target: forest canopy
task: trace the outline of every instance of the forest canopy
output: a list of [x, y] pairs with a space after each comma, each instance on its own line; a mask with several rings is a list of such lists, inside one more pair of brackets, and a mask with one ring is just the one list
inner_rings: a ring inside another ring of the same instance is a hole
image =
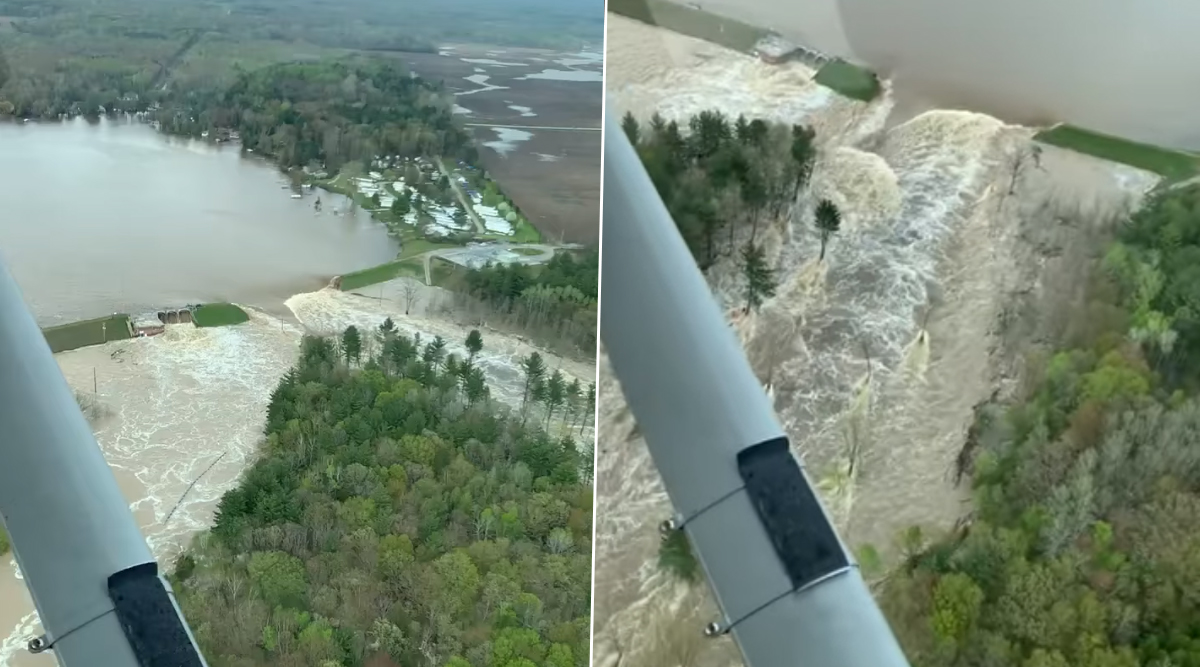
[[464, 289], [473, 297], [481, 300], [509, 319], [512, 326], [549, 343], [566, 342], [571, 353], [593, 356], [597, 345], [599, 250], [592, 249], [582, 253], [559, 252], [546, 265], [494, 264], [471, 270], [466, 276]]
[[[644, 126], [628, 113], [622, 121], [623, 129], [635, 147], [649, 175], [701, 269], [707, 269], [725, 253], [738, 252], [732, 245], [736, 229], [745, 224], [751, 226], [751, 244], [764, 215], [776, 217], [793, 201], [810, 176], [815, 153], [813, 131], [803, 126], [789, 126], [741, 116], [732, 120], [718, 111], [703, 111], [689, 118], [685, 129], [655, 113]], [[723, 232], [728, 232], [728, 243], [722, 243]]]
[[1085, 309], [1089, 327], [1079, 346], [1063, 350], [1048, 360], [1036, 389], [1019, 404], [982, 410], [968, 441], [976, 510], [963, 529], [929, 542], [915, 529], [908, 532], [905, 563], [883, 583], [882, 605], [915, 666], [1134, 667], [1200, 667], [1200, 487], [1200, 403], [1195, 396], [1194, 372], [1200, 358], [1189, 290], [1195, 290], [1195, 257], [1200, 247], [1200, 188], [1194, 185], [1154, 194], [1121, 230]]
[[422, 156], [447, 156], [473, 163], [479, 158], [467, 132], [453, 123], [449, 102], [440, 85], [412, 75], [395, 60], [376, 58], [355, 58], [332, 61], [283, 63], [240, 74], [229, 88], [181, 93], [166, 101], [156, 116], [168, 132], [190, 134], [225, 129], [239, 132], [244, 147], [276, 158], [285, 168], [318, 164], [334, 174], [346, 162], [372, 159], [379, 155]]
[[[340, 341], [306, 337], [298, 365], [283, 379], [271, 397], [262, 454], [237, 487], [222, 498], [214, 528], [179, 559], [173, 578], [183, 611], [212, 667], [288, 666], [581, 667], [588, 665], [592, 513], [591, 452], [567, 436], [551, 437], [536, 421], [509, 415], [468, 379], [481, 376], [469, 370], [482, 339], [468, 338], [469, 359], [445, 355], [439, 338], [426, 343], [400, 335], [386, 321], [376, 332], [347, 331]], [[379, 338], [379, 354], [361, 361], [363, 335]]]

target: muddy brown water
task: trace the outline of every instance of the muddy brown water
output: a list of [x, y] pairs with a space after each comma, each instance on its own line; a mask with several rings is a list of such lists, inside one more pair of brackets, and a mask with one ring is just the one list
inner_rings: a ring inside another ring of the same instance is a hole
[[[243, 158], [236, 148], [219, 149], [197, 142], [169, 140], [146, 126], [119, 121], [0, 125], [0, 179], [4, 184], [4, 215], [0, 217], [0, 254], [20, 284], [30, 308], [43, 326], [116, 312], [136, 313], [197, 302], [223, 300], [260, 308], [248, 325], [223, 330], [177, 325], [156, 339], [114, 343], [56, 355], [69, 383], [97, 404], [96, 435], [120, 486], [157, 556], [168, 561], [192, 533], [208, 524], [218, 497], [236, 480], [258, 441], [268, 394], [293, 360], [301, 329], [284, 301], [298, 293], [320, 289], [332, 275], [393, 259], [398, 249], [382, 227], [363, 215], [332, 215], [339, 203], [325, 194], [322, 214], [313, 212], [314, 195], [294, 200], [279, 173], [261, 160]], [[9, 554], [0, 560], [0, 667], [26, 667], [55, 665], [52, 653], [31, 657], [22, 647], [38, 630], [29, 597]], [[162, 522], [194, 479], [208, 470], [167, 525]]]
[[1132, 3], [1122, 0], [1062, 0], [1050, 3], [1027, 0], [1000, 2], [954, 2], [950, 0], [905, 0], [899, 3], [874, 0], [813, 0], [795, 3], [778, 0], [701, 0], [695, 4], [705, 10], [773, 30], [809, 46], [868, 64], [893, 80], [900, 95], [927, 108], [962, 108], [987, 113], [1015, 123], [1070, 122], [1108, 133], [1183, 149], [1200, 150], [1200, 125], [1193, 120], [1200, 100], [1200, 43], [1194, 39], [1192, 27], [1200, 23], [1200, 5], [1163, 0]]
[[261, 160], [243, 158], [237, 148], [220, 149], [198, 142], [167, 139], [146, 126], [111, 119], [92, 125], [81, 120], [60, 124], [0, 124], [0, 182], [4, 183], [4, 215], [0, 217], [0, 254], [19, 283], [39, 323], [45, 326], [118, 312], [136, 313], [195, 302], [230, 301], [267, 308], [284, 315], [283, 303], [290, 295], [322, 287], [334, 275], [394, 259], [398, 246], [367, 214], [337, 216], [332, 198], [324, 193], [322, 214], [314, 213], [315, 194], [293, 200], [280, 174]]

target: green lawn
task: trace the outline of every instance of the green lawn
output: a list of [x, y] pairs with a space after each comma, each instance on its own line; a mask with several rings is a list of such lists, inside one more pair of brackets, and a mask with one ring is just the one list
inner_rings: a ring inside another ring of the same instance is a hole
[[351, 291], [360, 289], [367, 286], [384, 282], [401, 277], [410, 277], [424, 280], [424, 267], [423, 260], [416, 258], [409, 258], [390, 262], [358, 271], [342, 275], [340, 285], [341, 291]]
[[1040, 132], [1034, 136], [1036, 141], [1124, 164], [1159, 174], [1169, 181], [1185, 180], [1197, 175], [1199, 162], [1197, 156], [1099, 133], [1066, 124], [1062, 124]]
[[46, 328], [43, 333], [51, 349], [55, 353], [116, 340], [125, 340], [131, 338], [131, 329], [129, 316], [124, 314], [115, 314], [109, 316]]
[[721, 45], [730, 49], [745, 53], [753, 52], [758, 42], [769, 35], [769, 31], [666, 0], [609, 0], [607, 7], [609, 11], [652, 25]]
[[869, 102], [875, 99], [881, 91], [881, 85], [876, 75], [869, 70], [841, 60], [831, 60], [820, 68], [814, 78], [817, 83], [833, 90], [847, 97], [865, 102]]
[[534, 248], [512, 248], [513, 252], [520, 255], [529, 256], [533, 256], [540, 255], [544, 252], [542, 250]]
[[401, 260], [413, 257], [433, 250], [449, 248], [460, 247], [458, 244], [432, 240], [424, 237], [414, 230], [412, 235], [402, 235], [401, 240], [401, 250], [397, 259]]
[[193, 311], [193, 322], [198, 327], [211, 327], [235, 325], [250, 321], [247, 313], [236, 305], [225, 303], [203, 304]]

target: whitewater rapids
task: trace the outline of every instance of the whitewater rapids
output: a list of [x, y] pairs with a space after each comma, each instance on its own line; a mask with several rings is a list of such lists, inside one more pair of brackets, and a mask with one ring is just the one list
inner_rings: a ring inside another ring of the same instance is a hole
[[[1068, 311], [1105, 223], [1155, 183], [1152, 175], [1046, 147], [1034, 162], [1030, 130], [970, 111], [939, 109], [897, 111], [891, 88], [869, 105], [839, 97], [813, 82], [814, 71], [799, 62], [773, 66], [710, 44], [609, 14], [606, 82], [612, 107], [643, 120], [655, 113], [682, 123], [703, 109], [816, 128], [819, 154], [810, 186], [786, 217], [758, 233], [780, 282], [777, 294], [755, 315], [733, 321], [755, 371], [771, 388], [779, 419], [817, 482], [845, 540], [853, 547], [869, 542], [887, 557], [897, 531], [918, 523], [931, 532], [949, 527], [964, 513], [965, 491], [954, 486], [952, 471], [975, 404], [1018, 383], [1026, 351], [1039, 341], [1056, 339], [1056, 317], [1036, 314]], [[603, 354], [600, 379], [594, 614], [597, 666], [735, 665], [739, 658], [729, 639], [695, 640], [717, 613], [706, 592], [675, 583], [657, 568], [658, 523], [673, 510]], [[822, 197], [836, 202], [843, 214], [842, 230], [831, 240], [826, 262], [817, 262], [819, 241], [813, 229], [811, 208]], [[729, 312], [740, 306], [741, 277], [734, 261], [721, 261], [707, 273], [715, 298]]]

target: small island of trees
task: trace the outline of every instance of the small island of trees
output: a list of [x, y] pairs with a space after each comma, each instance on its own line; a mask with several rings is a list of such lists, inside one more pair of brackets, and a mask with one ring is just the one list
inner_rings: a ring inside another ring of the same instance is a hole
[[[667, 121], [655, 113], [644, 127], [628, 112], [622, 119], [622, 128], [635, 147], [651, 179], [702, 271], [735, 252], [745, 280], [745, 310], [756, 309], [775, 293], [777, 280], [756, 237], [764, 218], [775, 220], [788, 211], [810, 180], [817, 153], [813, 129], [798, 125], [791, 126], [740, 116], [732, 122], [719, 111], [703, 111], [688, 119], [686, 132], [674, 121]], [[821, 242], [819, 260], [824, 260], [827, 243], [840, 226], [840, 213], [832, 202], [824, 199], [816, 209], [817, 228]], [[736, 230], [749, 228], [749, 238], [740, 248], [734, 247]]]

